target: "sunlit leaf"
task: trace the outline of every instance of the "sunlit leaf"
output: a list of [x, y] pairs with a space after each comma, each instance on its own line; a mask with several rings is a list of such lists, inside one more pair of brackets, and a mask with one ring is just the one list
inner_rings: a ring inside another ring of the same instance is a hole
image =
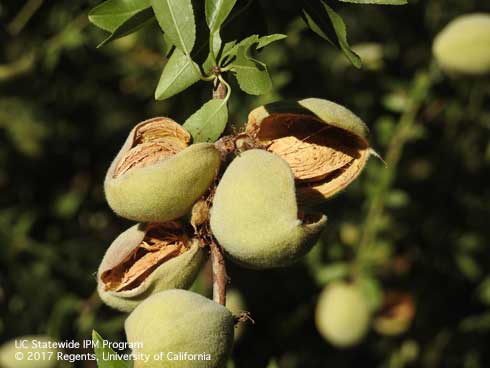
[[212, 49], [213, 55], [216, 55], [219, 51], [221, 47], [222, 43], [222, 40], [220, 35], [219, 32], [215, 32], [217, 33], [213, 33], [210, 39], [211, 40], [211, 44], [210, 48]]
[[114, 32], [126, 22], [132, 18], [150, 7], [150, 0], [108, 0], [93, 8], [89, 13], [88, 17], [91, 22], [98, 27], [112, 33]]
[[256, 48], [259, 49], [260, 49], [276, 41], [283, 40], [281, 39], [287, 38], [287, 35], [281, 34], [272, 34], [270, 35], [264, 36], [259, 38], [258, 44]]
[[191, 0], [151, 0], [151, 4], [153, 8], [156, 17], [161, 28], [175, 46], [181, 50], [184, 54], [189, 55], [194, 46], [196, 38], [196, 28], [193, 10]]
[[232, 58], [233, 57], [230, 53], [230, 52], [237, 43], [237, 41], [233, 40], [235, 41], [231, 41], [224, 44], [221, 55], [220, 60], [218, 64], [221, 66], [223, 66], [227, 64]]
[[250, 36], [249, 36], [231, 47], [225, 52], [223, 52], [220, 62], [225, 61], [225, 59], [230, 58], [236, 56], [237, 52], [240, 47], [244, 47], [247, 51], [253, 44], [258, 43], [259, 37], [259, 36], [255, 34]]
[[[206, 59], [202, 65], [203, 69], [206, 74], [210, 73], [212, 69], [217, 63], [215, 59], [219, 52], [221, 48], [222, 41], [220, 36], [219, 33], [215, 33], [214, 37], [211, 37], [212, 47], [210, 50]], [[226, 43], [224, 49], [226, 49]]]
[[162, 100], [170, 97], [184, 90], [200, 80], [201, 74], [198, 65], [193, 61], [179, 49], [175, 49], [173, 53], [164, 68], [159, 81], [155, 94], [155, 99]]
[[97, 47], [101, 47], [114, 40], [121, 38], [137, 31], [154, 20], [154, 14], [152, 8], [147, 8], [137, 13], [136, 13], [125, 21], [112, 32], [110, 36], [100, 43]]
[[231, 41], [224, 44], [223, 49], [223, 54], [227, 52], [231, 49], [236, 45], [237, 41], [233, 40], [235, 41]]
[[232, 71], [234, 71], [240, 88], [246, 93], [254, 95], [259, 95], [264, 93], [271, 89], [272, 85], [272, 81], [271, 80], [265, 64], [251, 58], [246, 55], [246, 48], [242, 46], [239, 49], [235, 60], [232, 65]]
[[213, 61], [211, 52], [209, 52], [207, 57], [203, 64], [202, 63], [202, 68], [203, 70], [206, 75], [210, 74], [215, 63]]
[[212, 33], [217, 32], [230, 13], [236, 2], [236, 0], [206, 0], [205, 7], [206, 21]]

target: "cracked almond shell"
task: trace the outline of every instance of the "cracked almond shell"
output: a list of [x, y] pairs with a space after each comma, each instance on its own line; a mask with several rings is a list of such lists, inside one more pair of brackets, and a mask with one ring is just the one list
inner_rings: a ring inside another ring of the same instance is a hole
[[[168, 290], [153, 295], [144, 301], [130, 314], [125, 323], [125, 329], [128, 342], [139, 343], [143, 347], [133, 349], [134, 354], [150, 354], [150, 361], [145, 363], [141, 360], [134, 360], [135, 368], [158, 368], [162, 367], [175, 368], [224, 368], [232, 348], [234, 319], [231, 313], [224, 306], [193, 292], [182, 290]], [[184, 351], [187, 355], [194, 354], [209, 354], [209, 360], [192, 360], [188, 359], [176, 360], [168, 360], [168, 354], [176, 354]], [[154, 356], [162, 353], [163, 360], [153, 360]]]
[[326, 287], [320, 295], [316, 309], [315, 318], [317, 329], [324, 338], [333, 345], [342, 348], [350, 347], [359, 343], [365, 336], [369, 329], [371, 316], [368, 302], [358, 287], [353, 284], [349, 284], [342, 282], [334, 282]]
[[474, 13], [460, 16], [451, 21], [435, 38], [433, 44], [433, 53], [440, 66], [447, 71], [457, 73], [472, 75], [482, 75], [490, 72], [490, 14], [486, 13]]
[[279, 157], [264, 150], [253, 149], [245, 152], [233, 160], [226, 170], [216, 190], [210, 214], [210, 224], [213, 234], [224, 249], [228, 257], [245, 267], [254, 268], [266, 268], [286, 266], [294, 262], [307, 253], [316, 241], [326, 222], [326, 217], [320, 214], [304, 215], [300, 213], [297, 205], [294, 180], [291, 170], [286, 162]]
[[345, 188], [360, 174], [372, 152], [368, 140], [368, 130], [364, 122], [357, 116], [345, 107], [330, 101], [316, 98], [308, 98], [303, 100], [293, 101], [284, 101], [268, 104], [255, 109], [248, 116], [247, 133], [253, 136], [269, 151], [283, 158], [289, 165], [292, 171], [296, 182], [298, 201], [305, 205], [314, 205], [322, 202]]
[[108, 249], [99, 267], [97, 278], [97, 290], [104, 303], [116, 309], [127, 312], [133, 310], [139, 303], [150, 295], [163, 290], [180, 288], [185, 289], [191, 286], [206, 258], [206, 254], [196, 239], [190, 239], [185, 234], [180, 224], [175, 221], [161, 224], [138, 224], [128, 229], [117, 237]]
[[182, 126], [167, 118], [155, 118], [137, 124], [130, 133], [126, 141], [107, 172], [104, 184], [106, 198], [111, 208], [120, 216], [136, 221], [163, 222], [173, 220], [183, 216], [191, 209], [193, 204], [203, 195], [212, 183], [219, 169], [221, 161], [219, 153], [212, 144], [201, 143], [188, 146], [190, 135]]

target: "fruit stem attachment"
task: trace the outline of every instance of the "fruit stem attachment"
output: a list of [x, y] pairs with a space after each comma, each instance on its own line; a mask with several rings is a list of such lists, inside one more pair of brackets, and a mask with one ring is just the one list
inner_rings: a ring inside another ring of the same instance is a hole
[[[228, 280], [223, 252], [222, 248], [213, 236], [209, 245], [213, 276], [213, 300], [221, 305], [225, 305], [226, 301], [226, 287]], [[224, 99], [229, 97], [229, 87], [222, 77], [218, 74], [213, 83], [213, 99]]]
[[225, 261], [223, 255], [222, 248], [214, 238], [209, 245], [210, 249], [213, 277], [213, 300], [218, 303], [225, 306], [226, 300], [226, 285], [228, 281], [228, 277], [226, 271]]
[[225, 98], [227, 94], [227, 88], [226, 84], [222, 82], [222, 78], [216, 77], [213, 82], [213, 99], [225, 99]]

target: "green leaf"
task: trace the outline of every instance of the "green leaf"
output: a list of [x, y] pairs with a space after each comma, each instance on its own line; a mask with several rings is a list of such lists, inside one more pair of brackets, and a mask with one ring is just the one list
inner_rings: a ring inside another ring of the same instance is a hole
[[184, 90], [200, 80], [201, 74], [198, 65], [193, 61], [179, 49], [175, 49], [168, 61], [163, 70], [157, 87], [155, 93], [155, 99], [162, 100], [170, 97]]
[[236, 45], [237, 41], [236, 40], [232, 40], [234, 41], [227, 42], [224, 44], [223, 49], [223, 54], [228, 52], [230, 50]]
[[[333, 45], [339, 47], [347, 58], [355, 67], [360, 68], [362, 65], [361, 59], [350, 47], [347, 40], [347, 30], [342, 18], [330, 7], [323, 1], [306, 0], [305, 2], [306, 6], [303, 12], [306, 24], [310, 27], [311, 30]], [[327, 17], [330, 22], [326, 21]], [[333, 41], [334, 37], [337, 42]]]
[[208, 25], [211, 32], [212, 33], [218, 32], [221, 26], [228, 16], [229, 15], [237, 0], [206, 0], [205, 9], [206, 21]]
[[212, 142], [218, 139], [224, 130], [228, 119], [227, 99], [215, 99], [207, 102], [198, 110], [194, 114], [189, 117], [183, 125], [190, 133], [192, 135], [194, 143], [199, 142]]
[[231, 59], [234, 55], [232, 57], [229, 53], [237, 43], [235, 40], [233, 41], [231, 41], [224, 44], [219, 62], [217, 63], [221, 66], [225, 66]]
[[211, 72], [214, 65], [215, 64], [213, 60], [211, 51], [210, 51], [206, 59], [202, 65], [202, 68], [205, 75], [209, 75]]
[[216, 55], [219, 51], [221, 47], [222, 43], [222, 40], [220, 35], [219, 32], [218, 32], [211, 34], [211, 44], [210, 49], [212, 45], [213, 56], [214, 55]]
[[258, 44], [256, 48], [256, 49], [260, 49], [276, 41], [281, 40], [288, 37], [286, 36], [288, 35], [280, 34], [273, 34], [261, 37], [260, 38]]
[[185, 55], [190, 55], [195, 43], [196, 37], [196, 28], [193, 10], [191, 0], [151, 0], [151, 4], [153, 8], [156, 17], [161, 28], [175, 46], [181, 50]]
[[168, 58], [174, 48], [174, 46], [172, 42], [164, 32], [162, 35], [162, 53]]
[[223, 51], [220, 61], [220, 64], [226, 61], [226, 59], [229, 59], [236, 56], [239, 48], [241, 47], [245, 47], [248, 52], [248, 48], [252, 45], [256, 43], [258, 43], [259, 36], [256, 34], [250, 36], [235, 44], [226, 51], [227, 52]]
[[120, 358], [120, 360], [110, 360], [109, 357], [113, 358], [118, 355], [109, 347], [104, 345], [104, 340], [94, 329], [92, 332], [92, 340], [94, 344], [94, 350], [96, 355], [98, 368], [131, 368], [131, 361], [125, 361]]
[[130, 19], [150, 7], [150, 0], [108, 0], [93, 8], [89, 13], [88, 18], [91, 23], [102, 29], [112, 33], [114, 32]]
[[338, 0], [338, 1], [350, 3], [361, 4], [386, 5], [405, 5], [409, 2], [406, 0]]
[[[214, 66], [216, 65], [215, 58], [221, 48], [222, 41], [220, 36], [219, 33], [215, 33], [214, 37], [211, 37], [211, 41], [213, 44], [213, 48], [209, 50], [208, 56], [202, 65], [204, 73], [209, 74]], [[226, 48], [226, 43], [225, 45], [225, 50]]]
[[121, 38], [137, 31], [154, 20], [154, 15], [153, 10], [149, 7], [135, 14], [129, 18], [113, 31], [112, 34], [99, 44], [97, 47], [101, 47], [114, 40]]
[[236, 57], [229, 67], [234, 72], [240, 87], [245, 92], [254, 95], [259, 95], [264, 93], [271, 89], [272, 83], [265, 64], [252, 58], [248, 54], [249, 50], [253, 45], [257, 44], [256, 49], [262, 48], [278, 40], [284, 39], [287, 36], [280, 34], [274, 34], [261, 37], [257, 35], [252, 35], [236, 44], [230, 44], [224, 51], [220, 61], [220, 65], [224, 64]]
[[255, 44], [257, 44], [256, 49], [260, 49], [276, 41], [286, 38], [288, 36], [281, 34], [274, 34], [261, 37], [255, 34], [248, 37], [237, 43], [229, 43], [225, 45], [220, 61], [220, 65], [222, 65], [229, 61], [232, 58], [236, 56], [240, 47], [244, 47], [246, 49], [245, 52], [248, 53], [248, 49]]
[[254, 95], [259, 95], [264, 93], [271, 89], [272, 85], [272, 81], [271, 80], [265, 64], [251, 58], [246, 55], [246, 47], [243, 46], [239, 48], [236, 59], [232, 64], [232, 71], [234, 71], [240, 87], [246, 93]]

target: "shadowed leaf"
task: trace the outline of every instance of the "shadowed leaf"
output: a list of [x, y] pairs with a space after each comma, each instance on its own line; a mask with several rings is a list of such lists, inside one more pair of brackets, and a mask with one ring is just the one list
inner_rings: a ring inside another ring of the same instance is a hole
[[222, 133], [226, 125], [228, 118], [227, 99], [215, 99], [207, 102], [198, 110], [194, 114], [189, 117], [183, 125], [192, 135], [194, 143], [199, 142], [205, 142], [216, 141]]

